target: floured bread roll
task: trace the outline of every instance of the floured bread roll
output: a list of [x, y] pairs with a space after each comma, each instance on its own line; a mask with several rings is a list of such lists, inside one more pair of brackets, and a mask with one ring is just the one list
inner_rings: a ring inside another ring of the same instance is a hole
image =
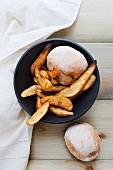
[[71, 47], [67, 46], [59, 46], [50, 51], [50, 52], [47, 57], [47, 66], [49, 70], [51, 70], [56, 69], [60, 71], [60, 72], [58, 76], [58, 80], [61, 84], [66, 85], [67, 85], [71, 83], [73, 78], [76, 79], [85, 71], [88, 65], [88, 64], [84, 56], [78, 51]]
[[65, 134], [65, 142], [68, 148], [73, 155], [77, 158], [83, 161], [90, 161], [94, 159], [98, 156], [100, 149], [100, 138], [98, 134], [91, 125], [90, 125], [86, 123], [81, 123], [83, 124], [77, 124], [68, 128]]

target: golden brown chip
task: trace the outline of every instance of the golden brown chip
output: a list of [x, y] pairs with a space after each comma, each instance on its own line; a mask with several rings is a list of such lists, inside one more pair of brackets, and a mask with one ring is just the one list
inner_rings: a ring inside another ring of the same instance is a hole
[[72, 103], [68, 98], [61, 96], [48, 96], [46, 97], [42, 99], [41, 98], [41, 102], [42, 104], [46, 102], [47, 100], [50, 104], [51, 105], [52, 105], [60, 107], [65, 109], [66, 110], [71, 111], [73, 107]]
[[37, 96], [36, 109], [37, 111], [41, 106], [41, 100], [39, 96]]
[[49, 77], [50, 75], [50, 78], [56, 78], [59, 72], [59, 70], [52, 70], [48, 71], [48, 73]]
[[40, 71], [40, 76], [49, 80], [49, 77], [47, 71], [43, 70]]
[[85, 91], [89, 89], [94, 83], [96, 80], [96, 76], [94, 75], [92, 75], [86, 83], [83, 89], [83, 91]]
[[48, 90], [49, 89], [52, 87], [52, 83], [48, 80], [47, 79], [40, 76], [39, 71], [36, 67], [35, 69], [35, 75], [37, 78], [38, 84], [43, 88]]
[[37, 77], [37, 79], [40, 75], [40, 71], [37, 69], [39, 68], [35, 68], [35, 77]]
[[30, 87], [25, 90], [21, 93], [21, 97], [24, 97], [22, 98], [26, 97], [36, 94], [37, 94], [37, 85], [34, 85]]
[[34, 74], [35, 70], [35, 68], [38, 68], [40, 70], [44, 64], [46, 60], [48, 54], [52, 48], [52, 43], [48, 43], [50, 44], [47, 44], [41, 53], [38, 57], [34, 62], [31, 67], [31, 73]]
[[60, 83], [55, 79], [52, 79], [51, 77], [51, 81], [52, 85], [56, 85]]
[[47, 89], [41, 88], [45, 91], [52, 92], [57, 92], [66, 88], [66, 86], [58, 85], [54, 86], [52, 86], [52, 87]]
[[70, 112], [64, 109], [54, 106], [50, 106], [49, 108], [51, 113], [52, 113], [57, 116], [63, 117], [70, 116], [74, 114], [73, 112]]
[[26, 123], [26, 124], [31, 126], [32, 125], [36, 124], [47, 112], [49, 107], [49, 102], [47, 101], [42, 105], [41, 106], [31, 117]]
[[86, 71], [73, 83], [72, 84], [71, 86], [64, 89], [57, 93], [56, 95], [60, 96], [69, 97], [76, 97], [81, 91], [84, 87], [86, 83], [93, 73], [96, 67], [96, 61], [94, 61]]
[[33, 79], [36, 84], [38, 84], [38, 81], [36, 77], [33, 78]]
[[37, 96], [41, 98], [43, 98], [47, 96], [47, 95], [44, 94], [37, 89]]
[[[85, 85], [83, 89], [79, 92], [77, 96], [78, 96], [82, 93], [90, 88], [94, 83], [96, 79], [96, 76], [94, 75], [92, 75], [88, 80]], [[75, 97], [67, 97], [71, 100]]]
[[38, 84], [37, 86], [37, 92], [43, 93], [42, 92], [44, 91], [42, 89], [38, 88]]

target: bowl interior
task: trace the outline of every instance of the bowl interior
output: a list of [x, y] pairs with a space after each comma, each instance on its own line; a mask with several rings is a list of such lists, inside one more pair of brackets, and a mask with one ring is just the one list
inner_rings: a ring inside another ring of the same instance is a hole
[[[90, 54], [89, 52], [79, 45], [74, 42], [68, 40], [60, 39], [49, 39], [35, 45], [26, 51], [23, 55], [19, 61], [15, 70], [14, 79], [14, 87], [17, 98], [19, 102], [26, 112], [27, 112], [31, 115], [36, 111], [36, 107], [35, 109], [36, 103], [36, 97], [35, 95], [30, 97], [25, 98], [21, 98], [21, 92], [34, 84], [33, 78], [30, 71], [30, 68], [32, 64], [37, 57], [41, 52], [45, 46], [47, 44], [51, 42], [53, 43], [53, 48], [57, 47], [58, 46], [68, 46], [72, 47], [77, 50], [81, 52], [85, 57], [88, 62], [89, 66], [91, 64], [94, 59], [93, 58]], [[78, 118], [84, 114], [86, 112], [87, 112], [94, 102], [97, 96], [99, 89], [100, 79], [99, 74], [97, 66], [94, 72], [94, 73], [96, 76], [96, 81], [92, 87], [82, 94], [76, 98], [72, 100], [73, 104], [73, 110], [74, 114], [73, 116], [65, 117], [58, 117], [52, 114], [48, 111], [48, 112], [42, 119], [42, 121], [50, 123], [63, 123], [71, 121]]]

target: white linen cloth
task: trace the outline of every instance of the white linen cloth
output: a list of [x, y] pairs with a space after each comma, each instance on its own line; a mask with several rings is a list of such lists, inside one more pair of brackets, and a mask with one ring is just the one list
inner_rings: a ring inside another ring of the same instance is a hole
[[26, 169], [29, 156], [30, 149], [30, 145], [32, 133], [32, 127], [26, 126], [26, 120], [28, 120], [30, 116], [24, 111], [23, 111], [16, 98], [13, 86], [13, 81], [14, 71], [17, 63], [23, 53], [32, 45], [36, 43], [49, 37], [53, 33], [61, 29], [68, 27], [73, 24], [77, 16], [81, 2], [81, 0], [0, 0], [0, 61], [0, 170], [24, 170]]

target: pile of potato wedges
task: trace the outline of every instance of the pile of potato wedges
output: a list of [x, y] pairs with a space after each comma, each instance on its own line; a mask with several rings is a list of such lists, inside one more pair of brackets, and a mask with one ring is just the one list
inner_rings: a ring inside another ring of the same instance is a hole
[[73, 82], [70, 86], [66, 86], [62, 85], [57, 81], [57, 77], [59, 73], [59, 70], [48, 70], [46, 66], [46, 62], [47, 56], [50, 51], [52, 48], [52, 43], [48, 43], [45, 47], [41, 53], [31, 66], [31, 71], [33, 78], [35, 84], [30, 87], [26, 89], [21, 93], [21, 97], [25, 98], [26, 97], [34, 95], [37, 95], [36, 107], [36, 111], [26, 123], [28, 124], [26, 125], [33, 125], [37, 123], [47, 112], [49, 108], [50, 112], [57, 116], [61, 116], [62, 117], [66, 116], [70, 116], [74, 114], [72, 111], [73, 107], [71, 100], [90, 88], [94, 83], [96, 79], [96, 77], [93, 73], [96, 67], [96, 61], [94, 61], [80, 77]]

